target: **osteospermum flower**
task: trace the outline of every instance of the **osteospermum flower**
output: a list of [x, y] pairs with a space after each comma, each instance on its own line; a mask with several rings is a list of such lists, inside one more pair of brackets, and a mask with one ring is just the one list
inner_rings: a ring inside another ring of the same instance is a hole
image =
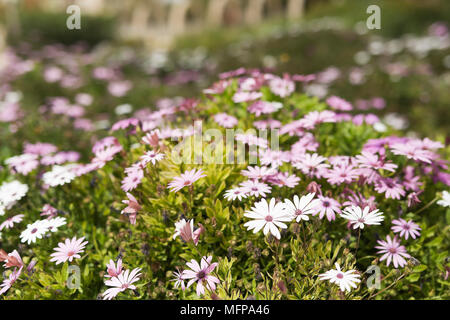
[[20, 183], [19, 181], [15, 180], [10, 182], [4, 183], [0, 186], [0, 204], [7, 209], [13, 205], [17, 201], [24, 197], [28, 191], [28, 185]]
[[5, 160], [5, 162], [9, 167], [15, 171], [24, 175], [26, 175], [38, 167], [39, 163], [38, 158], [38, 156], [34, 154], [23, 154], [21, 155], [12, 157]]
[[294, 217], [298, 223], [302, 220], [308, 221], [309, 219], [308, 215], [310, 215], [316, 212], [316, 208], [319, 203], [319, 199], [314, 199], [315, 193], [310, 193], [300, 198], [296, 195], [295, 195], [292, 201], [286, 198], [284, 202], [286, 207], [286, 212]]
[[117, 264], [117, 266], [112, 259], [111, 259], [107, 265], [107, 274], [104, 276], [108, 278], [114, 277], [118, 277], [121, 274], [123, 270], [122, 263], [122, 259], [118, 259]]
[[17, 270], [15, 270], [9, 275], [8, 279], [5, 279], [1, 285], [0, 283], [0, 295], [1, 295], [8, 291], [19, 277], [21, 273], [22, 269], [22, 267]]
[[41, 239], [48, 231], [48, 220], [38, 220], [31, 224], [28, 224], [26, 229], [20, 234], [21, 242], [25, 243], [26, 241], [29, 245], [31, 243], [35, 243], [37, 239]]
[[278, 171], [274, 168], [270, 168], [265, 166], [260, 167], [256, 166], [252, 167], [253, 166], [248, 166], [246, 170], [242, 170], [241, 173], [243, 175], [250, 179], [257, 180], [265, 180], [269, 177], [276, 174], [277, 172]]
[[299, 183], [300, 179], [300, 178], [295, 175], [290, 175], [286, 172], [281, 172], [277, 174], [269, 177], [268, 176], [268, 181], [272, 184], [280, 187], [284, 187], [293, 188]]
[[181, 219], [181, 220], [175, 223], [175, 234], [173, 235], [173, 239], [174, 239], [178, 236], [180, 236], [183, 240], [187, 242], [191, 241], [196, 245], [198, 244], [199, 238], [202, 232], [203, 232], [203, 228], [200, 224], [200, 228], [199, 228], [194, 231], [194, 222], [192, 218], [190, 221], [184, 220], [186, 219]]
[[179, 271], [174, 271], [174, 278], [170, 281], [174, 281], [174, 287], [176, 290], [179, 286], [184, 291], [186, 287], [185, 286], [184, 280], [183, 277], [183, 273], [178, 270]]
[[358, 228], [363, 229], [365, 225], [379, 225], [384, 219], [383, 212], [381, 212], [377, 209], [371, 211], [369, 206], [364, 207], [364, 209], [358, 206], [352, 206], [345, 208], [341, 214], [341, 217], [347, 219], [353, 226], [353, 230]]
[[416, 239], [416, 237], [420, 236], [420, 234], [419, 230], [421, 230], [421, 229], [418, 224], [415, 223], [411, 220], [407, 221], [403, 219], [399, 218], [392, 221], [392, 223], [395, 225], [391, 227], [391, 229], [394, 233], [400, 233], [400, 237], [405, 237], [403, 238], [408, 239], [410, 235], [412, 239]]
[[236, 187], [228, 190], [225, 193], [224, 198], [230, 201], [236, 200], [237, 198], [240, 202], [243, 198], [247, 198], [247, 194], [245, 190], [244, 189], [240, 187]]
[[446, 191], [443, 191], [442, 198], [442, 199], [437, 201], [437, 204], [444, 207], [450, 207], [450, 193]]
[[237, 126], [238, 121], [236, 118], [225, 113], [219, 113], [214, 116], [214, 120], [221, 126], [225, 128], [233, 128], [236, 124]]
[[141, 268], [135, 268], [130, 273], [130, 270], [126, 270], [120, 274], [116, 277], [113, 277], [109, 280], [105, 281], [105, 285], [112, 287], [106, 290], [102, 295], [104, 300], [110, 300], [117, 296], [119, 293], [124, 291], [128, 289], [132, 290], [136, 290], [136, 286], [132, 284], [139, 280]]
[[322, 196], [317, 197], [320, 201], [317, 206], [317, 210], [319, 214], [319, 218], [322, 219], [326, 214], [326, 216], [329, 222], [330, 221], [335, 220], [335, 214], [337, 213], [341, 213], [340, 206], [339, 202], [331, 198]]
[[267, 194], [271, 192], [271, 187], [269, 186], [265, 183], [254, 180], [247, 180], [249, 181], [245, 181], [240, 184], [241, 188], [246, 194], [251, 196], [260, 197], [260, 196], [265, 197], [266, 195]]
[[124, 214], [128, 215], [131, 224], [134, 225], [136, 224], [136, 220], [137, 214], [142, 208], [136, 199], [132, 194], [128, 193], [126, 193], [128, 200], [122, 200], [122, 203], [126, 204], [128, 206], [122, 210], [120, 214]]
[[410, 255], [406, 251], [405, 247], [398, 241], [395, 236], [392, 240], [390, 236], [387, 236], [386, 241], [380, 240], [376, 242], [380, 245], [374, 248], [381, 249], [377, 252], [384, 255], [380, 258], [380, 262], [387, 259], [387, 266], [389, 266], [392, 260], [395, 268], [398, 268], [398, 266], [403, 267], [407, 264], [405, 258], [410, 258]]
[[48, 231], [55, 232], [59, 229], [58, 228], [66, 224], [66, 218], [62, 217], [56, 217], [54, 218], [46, 220], [48, 221], [47, 224]]
[[63, 166], [61, 166], [57, 165], [53, 166], [52, 170], [47, 172], [43, 174], [43, 180], [45, 184], [50, 186], [53, 187], [66, 184], [66, 183], [70, 183], [76, 176], [74, 172], [74, 166], [71, 164]]
[[4, 229], [4, 228], [8, 229], [12, 228], [15, 223], [20, 223], [23, 219], [24, 215], [23, 214], [19, 214], [6, 219], [5, 221], [0, 224], [0, 231]]
[[153, 151], [149, 151], [144, 154], [144, 155], [140, 157], [141, 161], [141, 162], [144, 166], [151, 162], [154, 165], [158, 162], [164, 159], [165, 155], [161, 153]]
[[126, 192], [128, 192], [136, 188], [141, 182], [144, 176], [144, 172], [141, 167], [137, 165], [134, 165], [130, 167], [125, 169], [126, 174], [127, 174], [125, 178], [122, 181], [121, 189]]
[[213, 292], [216, 288], [216, 284], [220, 283], [220, 281], [217, 277], [210, 275], [218, 264], [219, 263], [211, 263], [212, 259], [212, 255], [207, 257], [202, 257], [200, 264], [193, 259], [189, 262], [187, 262], [187, 266], [192, 270], [184, 270], [181, 277], [185, 280], [189, 279], [187, 286], [188, 289], [193, 283], [197, 283], [196, 292], [198, 296], [199, 296], [205, 293], [205, 287]]
[[16, 250], [8, 254], [4, 251], [5, 250], [0, 249], [0, 261], [5, 263], [4, 264], [5, 269], [6, 268], [15, 267], [20, 268], [24, 266], [24, 264], [19, 254]]
[[176, 177], [169, 183], [167, 188], [171, 188], [170, 192], [176, 192], [187, 186], [191, 186], [194, 182], [203, 177], [206, 177], [202, 169], [196, 170], [198, 169], [193, 169], [189, 171], [186, 171], [178, 177]]
[[389, 178], [381, 178], [375, 185], [375, 190], [379, 193], [385, 193], [385, 197], [399, 200], [401, 197], [405, 196], [406, 193], [403, 187], [403, 186], [393, 179]]
[[336, 268], [319, 275], [319, 280], [328, 280], [332, 283], [339, 285], [341, 291], [346, 291], [350, 292], [352, 287], [357, 289], [357, 283], [361, 282], [359, 274], [355, 274], [356, 270], [342, 271], [339, 264], [335, 263]]
[[278, 228], [286, 229], [287, 225], [282, 222], [288, 222], [292, 220], [293, 216], [288, 213], [285, 209], [285, 204], [281, 203], [282, 202], [276, 203], [274, 198], [272, 198], [269, 203], [264, 198], [260, 201], [255, 203], [251, 210], [247, 211], [244, 215], [245, 217], [253, 219], [253, 220], [245, 223], [244, 226], [249, 230], [253, 229], [253, 233], [256, 233], [262, 229], [265, 236], [270, 232], [272, 235], [278, 239], [280, 239], [281, 235]]
[[66, 239], [64, 243], [60, 242], [57, 247], [53, 248], [55, 252], [50, 255], [53, 257], [50, 261], [55, 261], [57, 265], [63, 263], [67, 261], [72, 262], [73, 259], [82, 257], [78, 254], [84, 252], [84, 249], [88, 241], [84, 241], [84, 237], [78, 238], [74, 237], [70, 240]]

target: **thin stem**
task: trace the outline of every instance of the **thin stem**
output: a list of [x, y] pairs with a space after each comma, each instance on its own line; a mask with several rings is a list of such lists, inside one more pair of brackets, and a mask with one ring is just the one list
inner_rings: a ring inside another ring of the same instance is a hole
[[437, 196], [435, 198], [422, 208], [415, 212], [414, 214], [417, 214], [425, 210], [429, 207], [435, 202], [439, 199]]
[[406, 272], [404, 273], [391, 284], [387, 287], [383, 289], [375, 294], [370, 295], [368, 299], [374, 298], [376, 296], [389, 289], [393, 286], [400, 280], [404, 277], [405, 277], [407, 273]]
[[357, 257], [357, 253], [359, 248], [360, 238], [361, 232], [361, 228], [358, 229], [358, 233], [357, 244], [355, 254], [355, 258]]

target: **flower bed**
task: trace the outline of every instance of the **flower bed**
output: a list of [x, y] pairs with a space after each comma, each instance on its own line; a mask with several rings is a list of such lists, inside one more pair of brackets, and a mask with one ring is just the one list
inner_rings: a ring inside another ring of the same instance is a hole
[[[144, 109], [112, 125], [107, 137], [93, 139], [89, 161], [80, 161], [79, 154], [58, 149], [50, 143], [25, 143], [22, 154], [6, 157], [0, 176], [1, 252], [6, 278], [1, 286], [2, 297], [8, 299], [194, 299], [198, 298], [213, 299], [305, 299], [448, 298], [448, 223], [450, 219], [448, 187], [450, 183], [447, 162], [450, 149], [441, 142], [428, 139], [396, 136], [372, 114], [355, 114], [352, 104], [336, 96], [323, 101], [302, 91], [309, 78], [303, 75], [279, 76], [254, 70], [240, 69], [219, 75], [221, 79], [196, 99], [169, 99], [159, 103], [157, 110]], [[82, 109], [52, 100], [51, 109], [76, 116]], [[116, 94], [129, 87], [127, 82], [111, 91]]]

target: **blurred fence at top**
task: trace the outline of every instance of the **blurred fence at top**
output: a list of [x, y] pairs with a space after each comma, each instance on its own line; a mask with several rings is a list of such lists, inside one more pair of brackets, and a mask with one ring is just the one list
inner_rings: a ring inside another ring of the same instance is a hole
[[[272, 17], [283, 17], [287, 19], [296, 20], [300, 19], [308, 8], [313, 4], [331, 1], [329, 0], [125, 0], [0, 0], [0, 9], [5, 17], [8, 32], [20, 30], [19, 22], [15, 18], [19, 12], [27, 11], [42, 12], [49, 12], [66, 14], [66, 10], [69, 5], [78, 5], [81, 10], [82, 20], [85, 15], [97, 17], [104, 16], [113, 17], [115, 26], [117, 27], [115, 37], [126, 40], [138, 40], [149, 46], [165, 47], [170, 46], [175, 38], [181, 34], [206, 30], [212, 27], [224, 27], [234, 25], [254, 25]], [[2, 32], [0, 29], [0, 43]]]

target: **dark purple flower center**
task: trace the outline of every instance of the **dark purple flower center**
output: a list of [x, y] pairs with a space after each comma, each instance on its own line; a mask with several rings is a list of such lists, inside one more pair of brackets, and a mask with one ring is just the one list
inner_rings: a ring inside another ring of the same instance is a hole
[[204, 270], [202, 270], [197, 273], [197, 277], [199, 280], [203, 280], [206, 276], [206, 274]]
[[192, 183], [188, 180], [187, 179], [184, 183], [185, 186], [189, 185]]
[[295, 215], [298, 215], [296, 216], [301, 215], [303, 214], [302, 210], [298, 209], [295, 211]]
[[339, 279], [343, 279], [343, 277], [344, 277], [342, 273], [339, 273], [335, 276]]
[[330, 202], [328, 201], [323, 201], [322, 205], [325, 207], [329, 207], [330, 206]]
[[32, 229], [31, 233], [33, 234], [37, 232], [37, 230], [39, 229], [35, 228], [33, 229]]
[[272, 222], [273, 221], [273, 217], [269, 215], [268, 214], [265, 218], [266, 221], [268, 222]]

